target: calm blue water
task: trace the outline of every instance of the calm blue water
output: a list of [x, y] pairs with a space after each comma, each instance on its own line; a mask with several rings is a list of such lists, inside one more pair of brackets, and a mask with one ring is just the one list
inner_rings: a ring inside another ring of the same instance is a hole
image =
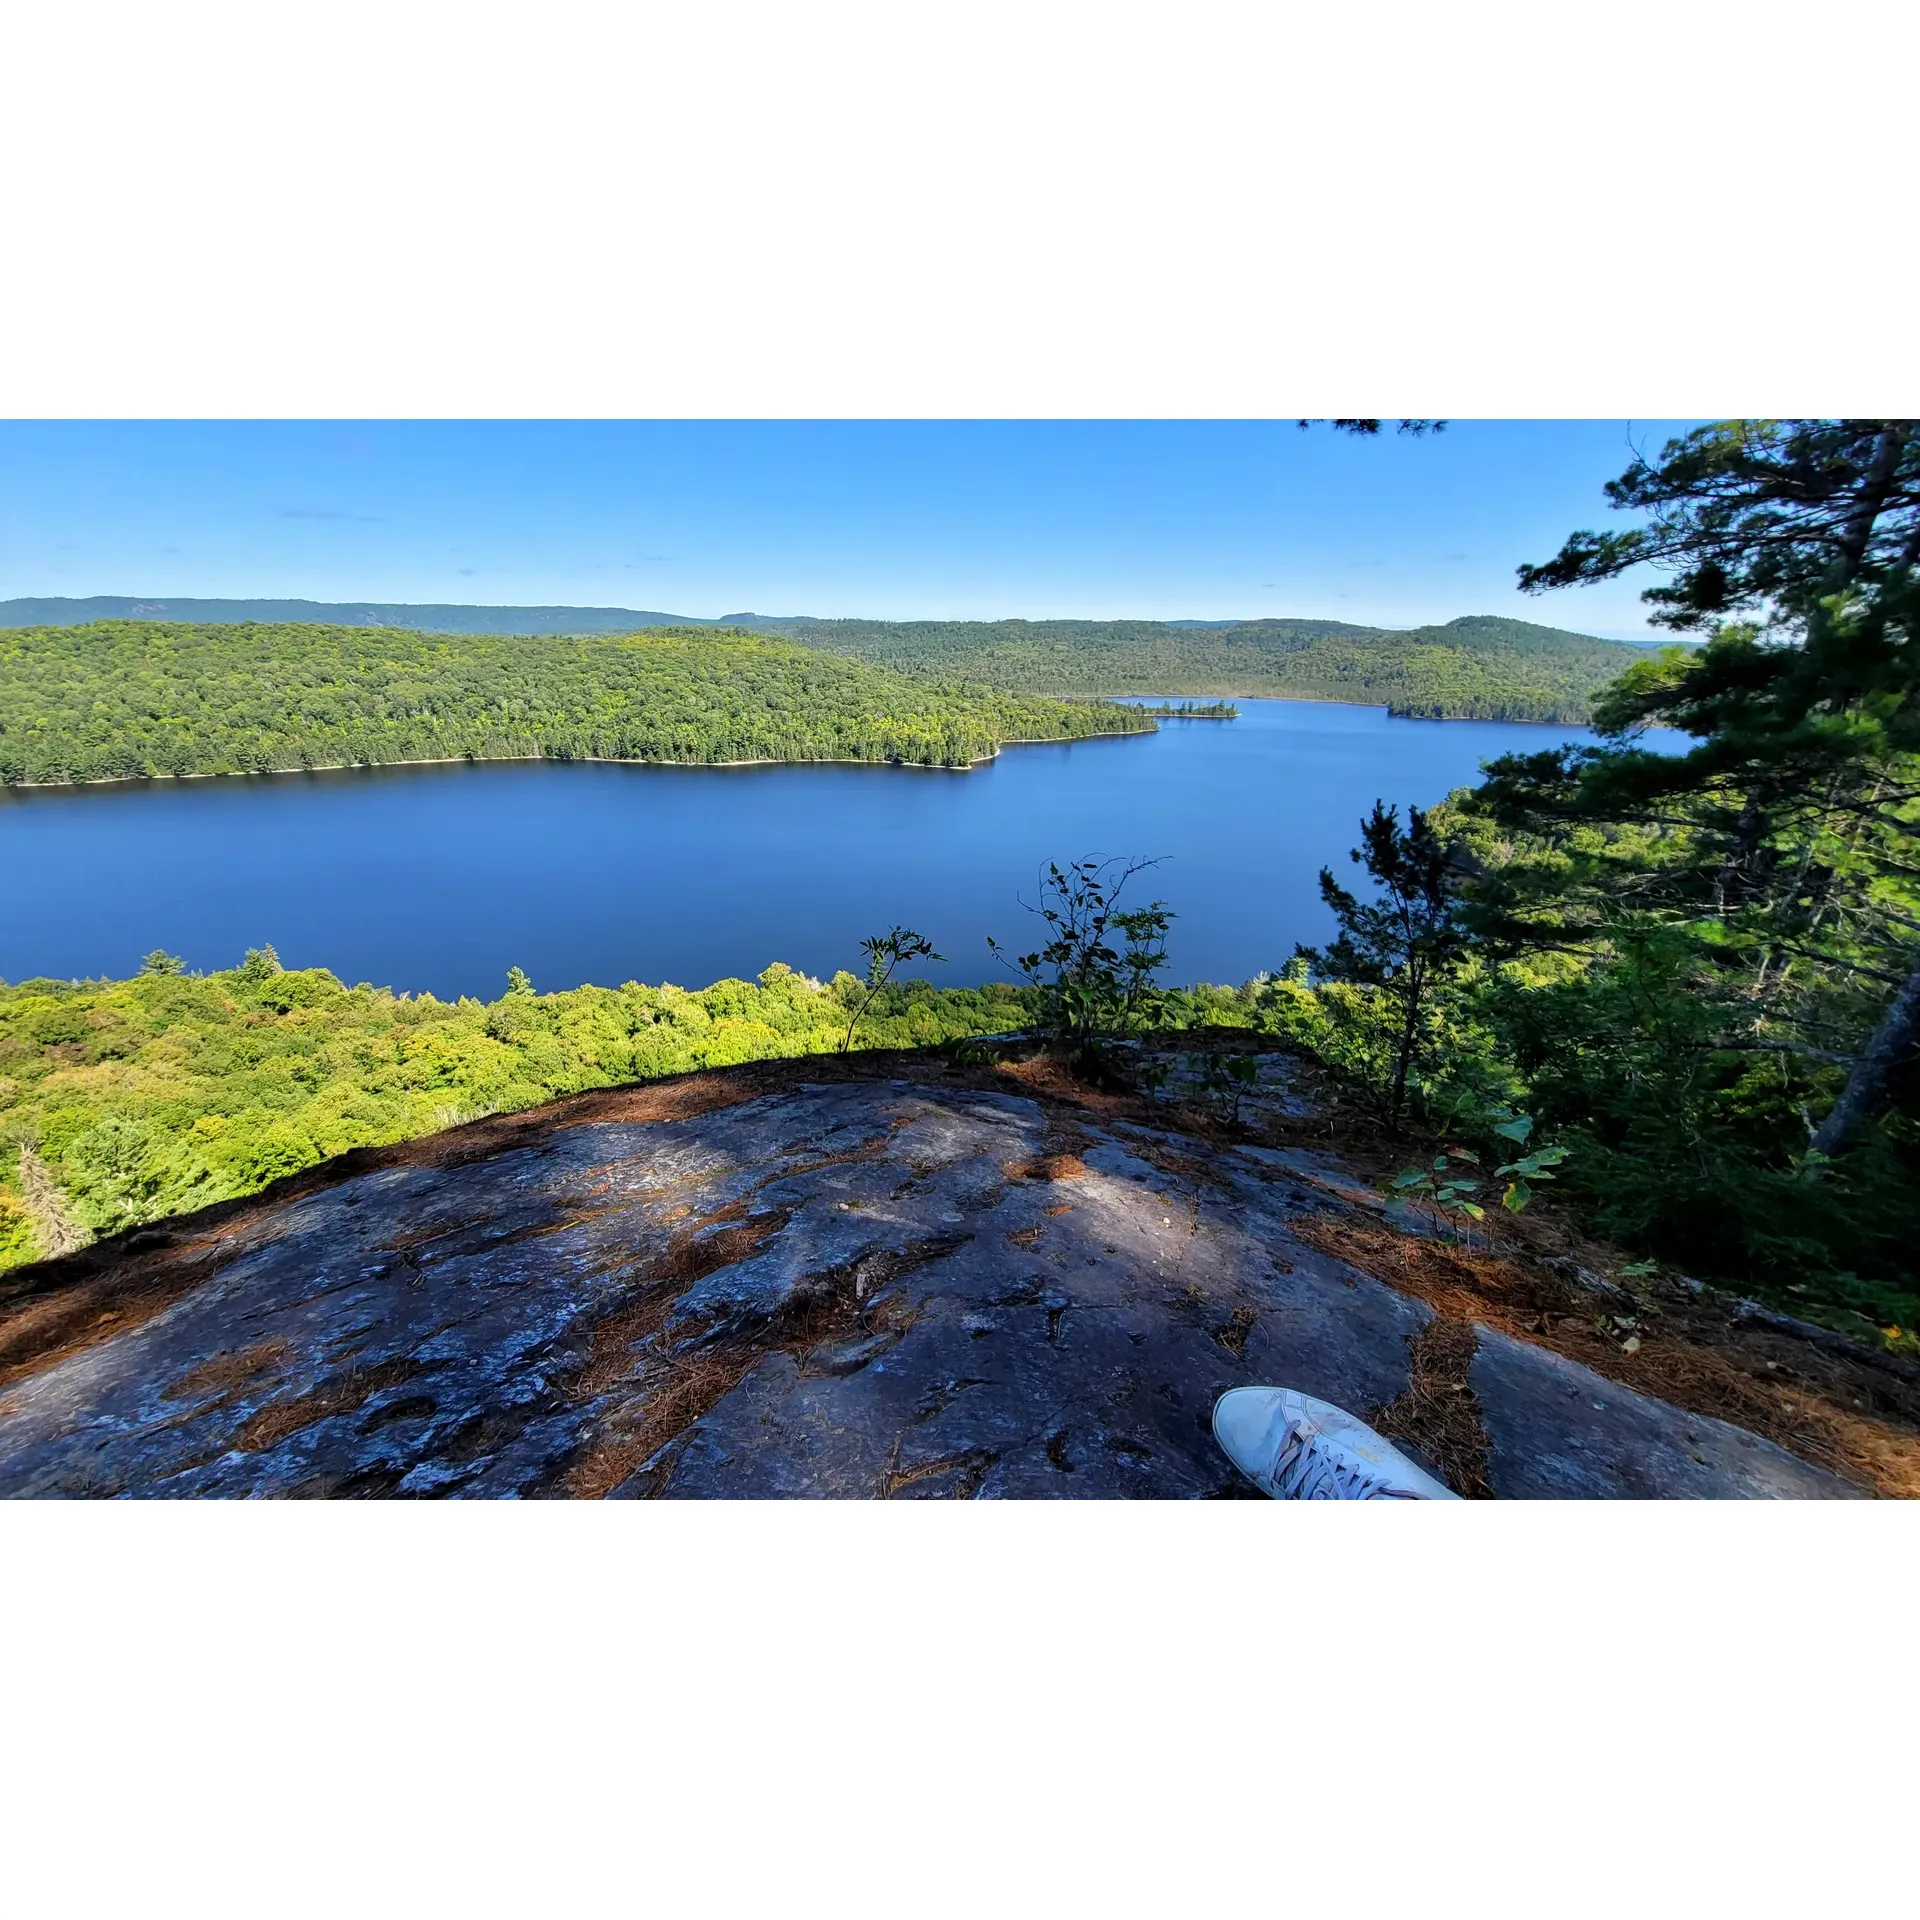
[[1322, 862], [1350, 874], [1345, 855], [1375, 797], [1426, 805], [1475, 778], [1482, 759], [1584, 736], [1565, 727], [1398, 720], [1369, 707], [1245, 699], [1237, 722], [1168, 722], [1153, 736], [1009, 749], [991, 766], [961, 774], [844, 765], [717, 770], [533, 763], [249, 777], [22, 794], [0, 790], [0, 977], [126, 975], [156, 946], [181, 955], [195, 970], [234, 966], [247, 947], [272, 942], [287, 965], [326, 965], [347, 980], [494, 998], [515, 963], [542, 989], [634, 979], [695, 987], [781, 959], [816, 976], [859, 965], [858, 940], [898, 922], [926, 931], [949, 962], [929, 976], [956, 986], [998, 977], [985, 935], [1024, 951], [1038, 923], [1022, 909], [1044, 861], [1093, 855], [1164, 856], [1166, 864], [1133, 884], [1175, 908], [1171, 977], [1237, 983], [1331, 931], [1315, 885]]

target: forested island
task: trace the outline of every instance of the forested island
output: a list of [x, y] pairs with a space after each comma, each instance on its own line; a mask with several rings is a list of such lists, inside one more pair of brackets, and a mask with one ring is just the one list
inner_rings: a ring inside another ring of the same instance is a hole
[[490, 636], [315, 625], [214, 625], [132, 620], [0, 631], [0, 782], [19, 785], [455, 760], [589, 759], [714, 765], [761, 761], [866, 761], [964, 769], [1015, 741], [1058, 741], [1153, 729], [1152, 718], [1104, 701], [1072, 701], [909, 676], [770, 636], [683, 627], [617, 636]]

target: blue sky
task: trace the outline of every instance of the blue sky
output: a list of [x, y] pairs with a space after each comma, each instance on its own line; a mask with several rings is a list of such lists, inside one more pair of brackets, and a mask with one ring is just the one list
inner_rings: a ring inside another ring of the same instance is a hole
[[1630, 441], [1659, 443], [1691, 422], [1452, 422], [1440, 437], [1360, 440], [1287, 422], [528, 422], [148, 422], [0, 422], [0, 596], [121, 594], [613, 605], [699, 616], [741, 611], [882, 617], [1324, 617], [1394, 626], [1496, 612], [1623, 638], [1646, 634], [1634, 580], [1527, 600], [1513, 589], [1516, 563], [1546, 558], [1573, 528], [1615, 524], [1600, 487], [1628, 463]]

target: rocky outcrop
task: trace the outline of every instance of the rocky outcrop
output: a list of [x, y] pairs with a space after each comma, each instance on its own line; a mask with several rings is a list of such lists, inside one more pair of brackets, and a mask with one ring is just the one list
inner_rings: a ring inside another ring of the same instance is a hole
[[[276, 1195], [36, 1270], [0, 1330], [0, 1491], [13, 1496], [1245, 1497], [1208, 1430], [1212, 1400], [1231, 1385], [1280, 1380], [1382, 1420], [1441, 1471], [1503, 1496], [1846, 1496], [1857, 1489], [1761, 1438], [1630, 1390], [1541, 1347], [1481, 1328], [1438, 1340], [1429, 1306], [1308, 1243], [1295, 1226], [1344, 1205], [1340, 1169], [1300, 1153], [1232, 1144], [991, 1085], [993, 1075], [831, 1079], [708, 1074], [669, 1091], [606, 1094], [331, 1166]], [[1407, 1412], [1450, 1395], [1446, 1421], [1425, 1428]]]

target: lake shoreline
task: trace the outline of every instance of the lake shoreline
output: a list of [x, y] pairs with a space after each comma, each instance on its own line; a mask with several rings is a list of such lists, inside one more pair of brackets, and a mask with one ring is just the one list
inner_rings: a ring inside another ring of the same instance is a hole
[[201, 969], [227, 967], [249, 948], [323, 958], [344, 977], [493, 1000], [511, 964], [539, 982], [752, 978], [771, 955], [820, 978], [856, 960], [862, 939], [895, 924], [921, 930], [948, 959], [929, 973], [942, 985], [984, 985], [998, 976], [984, 936], [1024, 948], [1049, 861], [1105, 856], [1172, 861], [1132, 889], [1174, 911], [1169, 973], [1179, 979], [1241, 982], [1330, 931], [1316, 876], [1377, 801], [1428, 806], [1477, 779], [1483, 760], [1558, 744], [1569, 735], [1537, 724], [1430, 725], [1357, 704], [1247, 700], [1234, 726], [1142, 728], [1109, 751], [1002, 752], [984, 779], [903, 778], [876, 761], [766, 763], [701, 772], [702, 762], [611, 764], [529, 757], [490, 763], [395, 764], [250, 778], [176, 776], [0, 791], [0, 849], [12, 911], [0, 915], [0, 976], [128, 976], [158, 947]]
[[[1210, 687], [1196, 691], [1133, 690], [1097, 693], [1085, 691], [1070, 692], [1007, 688], [998, 690], [1066, 701], [1103, 700], [1121, 703], [1162, 699], [1253, 700], [1321, 706], [1348, 706], [1388, 713], [1392, 718], [1458, 724], [1572, 727], [1588, 731], [1592, 726], [1592, 718], [1495, 719], [1482, 715], [1460, 714], [1422, 714], [1409, 712], [1391, 700], [1368, 700], [1327, 693]], [[1174, 715], [1169, 717], [1227, 717]]]
[[[58, 792], [109, 787], [276, 777], [291, 775], [459, 765], [570, 764], [729, 770], [792, 766], [867, 766], [942, 773], [966, 773], [995, 762], [1008, 747], [1027, 745], [1073, 745], [1092, 740], [1137, 738], [1157, 732], [1157, 725], [1075, 737], [1020, 737], [1003, 740], [995, 752], [956, 767], [936, 763], [854, 758], [788, 759], [777, 758], [713, 761], [544, 755], [471, 755], [362, 762], [324, 763], [213, 772], [128, 774], [79, 780], [43, 781], [0, 781], [0, 792]], [[1418, 715], [1401, 712], [1391, 702], [1341, 699], [1325, 694], [1207, 690], [1195, 693], [1137, 692], [1079, 692], [1034, 694], [1046, 699], [1126, 702], [1159, 699], [1199, 699], [1255, 700], [1318, 706], [1348, 706], [1386, 714], [1397, 719], [1448, 724], [1589, 728], [1590, 720], [1492, 720], [1472, 715]], [[1152, 717], [1226, 719], [1230, 716], [1172, 714]]]
[[0, 792], [58, 792], [101, 787], [279, 777], [334, 772], [373, 772], [391, 769], [434, 766], [589, 765], [725, 770], [767, 767], [856, 766], [962, 774], [993, 763], [1009, 747], [1025, 745], [1075, 745], [1098, 740], [1135, 738], [1152, 735], [1158, 728], [1150, 726], [1068, 737], [1046, 736], [1009, 738], [993, 752], [962, 765], [845, 757], [796, 759], [772, 758], [720, 761], [535, 754], [513, 755], [465, 755], [431, 758], [313, 764], [189, 773], [157, 772], [60, 781], [11, 781], [0, 783]]

